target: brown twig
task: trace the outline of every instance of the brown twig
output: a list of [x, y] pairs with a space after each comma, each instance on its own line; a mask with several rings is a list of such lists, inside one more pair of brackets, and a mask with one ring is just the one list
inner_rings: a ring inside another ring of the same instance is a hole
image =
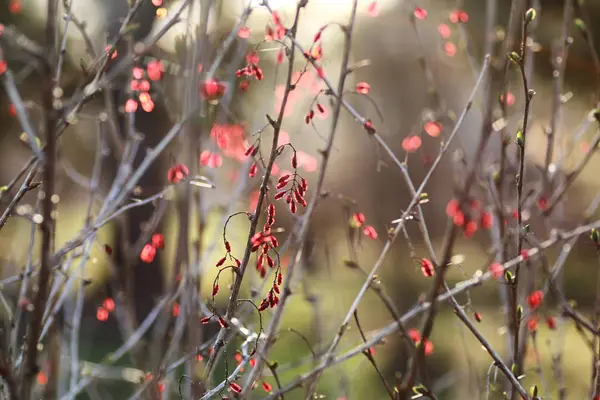
[[12, 214], [15, 208], [22, 199], [25, 194], [29, 191], [38, 186], [36, 185], [32, 185], [33, 178], [34, 178], [37, 172], [37, 168], [35, 165], [30, 171], [20, 188], [7, 207], [3, 213], [0, 217], [0, 230], [2, 229]]
[[38, 340], [40, 333], [45, 303], [47, 299], [47, 293], [53, 261], [52, 256], [53, 218], [52, 213], [54, 204], [52, 199], [55, 189], [56, 147], [56, 111], [53, 105], [55, 45], [57, 9], [57, 2], [53, 0], [48, 0], [47, 5], [46, 42], [46, 61], [44, 78], [42, 90], [42, 101], [45, 123], [44, 122], [46, 145], [43, 161], [43, 189], [45, 195], [42, 202], [42, 214], [43, 220], [41, 224], [42, 235], [40, 275], [38, 281], [38, 291], [35, 298], [33, 315], [29, 329], [28, 334], [23, 367], [21, 372], [22, 376], [20, 391], [22, 400], [28, 400], [31, 395], [31, 385], [37, 372]]
[[573, 11], [573, 0], [565, 0], [563, 10], [562, 31], [559, 45], [555, 47], [553, 54], [553, 88], [552, 107], [550, 124], [546, 132], [547, 142], [544, 169], [542, 180], [542, 193], [546, 195], [550, 192], [550, 173], [549, 169], [553, 159], [555, 143], [555, 138], [559, 123], [562, 106], [562, 102], [561, 98], [568, 55], [568, 51], [572, 40], [569, 35]]
[[[523, 240], [524, 236], [523, 229], [523, 187], [525, 179], [525, 158], [527, 133], [527, 129], [530, 116], [530, 107], [531, 101], [535, 93], [529, 86], [529, 80], [526, 71], [526, 61], [528, 54], [526, 50], [527, 36], [529, 26], [535, 18], [535, 9], [528, 9], [523, 16], [522, 31], [520, 50], [519, 54], [513, 52], [510, 56], [511, 60], [516, 63], [519, 68], [521, 75], [525, 100], [523, 118], [522, 129], [518, 131], [516, 141], [518, 148], [519, 161], [518, 166], [518, 173], [516, 177], [517, 189], [517, 254], [521, 254], [523, 246]], [[521, 263], [516, 265], [514, 277], [508, 283], [510, 287], [510, 307], [512, 319], [512, 332], [513, 338], [512, 361], [515, 367], [514, 371], [519, 376], [522, 369], [522, 364], [519, 340], [520, 340], [520, 319], [518, 316], [518, 294]]]

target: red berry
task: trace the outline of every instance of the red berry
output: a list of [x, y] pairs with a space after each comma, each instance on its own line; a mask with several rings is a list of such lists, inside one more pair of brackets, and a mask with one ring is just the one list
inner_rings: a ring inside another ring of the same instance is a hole
[[153, 261], [156, 254], [156, 248], [150, 244], [146, 244], [143, 248], [140, 254], [140, 258], [143, 262], [147, 263], [151, 263]]
[[152, 246], [155, 247], [157, 249], [163, 249], [165, 245], [164, 237], [165, 236], [159, 233], [156, 233], [152, 235], [152, 240], [151, 238]]

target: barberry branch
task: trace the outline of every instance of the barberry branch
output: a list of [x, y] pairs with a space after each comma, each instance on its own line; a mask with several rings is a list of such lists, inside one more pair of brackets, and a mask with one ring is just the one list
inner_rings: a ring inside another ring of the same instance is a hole
[[489, 58], [486, 59], [478, 80], [453, 130], [437, 157], [420, 186], [415, 192], [412, 199], [389, 238], [377, 261], [374, 265], [363, 285], [354, 300], [326, 354], [323, 358], [323, 363], [326, 363], [328, 358], [330, 358], [340, 341], [352, 316], [370, 285], [374, 276], [383, 264], [385, 258], [390, 250], [395, 239], [403, 226], [408, 216], [412, 210], [418, 203], [420, 199], [420, 195], [423, 191], [426, 185], [442, 158], [446, 153], [453, 139], [459, 130], [472, 104], [483, 78], [487, 72]]
[[[273, 165], [278, 154], [278, 142], [285, 113], [285, 108], [287, 104], [290, 94], [294, 88], [292, 85], [292, 76], [295, 58], [295, 52], [291, 51], [288, 61], [289, 64], [287, 74], [285, 90], [276, 122], [272, 120], [267, 116], [274, 130], [272, 143], [269, 158], [259, 192], [256, 208], [253, 214], [249, 231], [248, 239], [241, 264], [237, 269], [232, 291], [225, 316], [227, 318], [233, 317], [237, 307], [237, 302], [242, 282], [250, 257], [252, 250], [252, 239], [256, 232], [264, 201], [267, 194], [268, 184], [271, 174]], [[221, 328], [206, 366], [206, 377], [210, 376], [215, 363], [216, 358], [225, 344], [224, 339], [226, 332], [226, 328]], [[300, 14], [303, 7], [300, 2], [296, 8], [293, 24], [287, 32], [287, 36], [293, 40], [297, 32]]]

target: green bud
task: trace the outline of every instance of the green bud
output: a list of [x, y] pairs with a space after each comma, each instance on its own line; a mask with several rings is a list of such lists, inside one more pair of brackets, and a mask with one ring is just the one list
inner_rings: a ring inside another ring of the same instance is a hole
[[519, 64], [521, 61], [521, 56], [516, 52], [514, 51], [509, 54], [509, 58], [516, 64]]
[[517, 318], [519, 320], [521, 320], [523, 315], [523, 307], [520, 305], [519, 305], [516, 310]]
[[582, 19], [578, 18], [576, 18], [574, 22], [577, 29], [579, 29], [579, 30], [584, 37], [587, 36], [587, 29], [585, 23]]
[[530, 393], [532, 397], [537, 397], [538, 393], [538, 389], [537, 385], [532, 385], [530, 389]]
[[531, 8], [527, 10], [525, 14], [525, 23], [528, 24], [532, 22], [535, 18], [536, 17], [536, 13], [535, 9]]
[[500, 179], [500, 171], [496, 170], [495, 170], [492, 175], [492, 178], [494, 182], [498, 182]]
[[516, 142], [518, 146], [523, 147], [525, 143], [525, 137], [522, 131], [520, 129], [517, 133], [516, 138]]
[[513, 275], [511, 271], [507, 270], [506, 270], [504, 274], [504, 277], [507, 283], [512, 283], [513, 279]]
[[600, 243], [600, 233], [597, 229], [593, 228], [590, 233], [590, 237], [593, 242], [597, 244]]
[[3, 192], [7, 191], [8, 190], [8, 186], [4, 185], [5, 186], [0, 187], [0, 193]]
[[425, 387], [421, 384], [417, 385], [419, 386], [413, 386], [413, 388], [412, 389], [415, 394], [420, 395], [424, 395], [427, 391]]

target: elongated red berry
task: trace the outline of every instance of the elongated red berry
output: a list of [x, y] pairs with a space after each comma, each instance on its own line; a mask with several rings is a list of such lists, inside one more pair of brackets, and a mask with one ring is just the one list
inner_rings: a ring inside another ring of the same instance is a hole
[[241, 386], [239, 384], [235, 383], [230, 383], [230, 388], [233, 392], [237, 393], [241, 393]]
[[249, 177], [251, 177], [251, 178], [255, 176], [257, 172], [258, 168], [256, 164], [254, 163], [253, 163], [250, 168], [249, 171]]

